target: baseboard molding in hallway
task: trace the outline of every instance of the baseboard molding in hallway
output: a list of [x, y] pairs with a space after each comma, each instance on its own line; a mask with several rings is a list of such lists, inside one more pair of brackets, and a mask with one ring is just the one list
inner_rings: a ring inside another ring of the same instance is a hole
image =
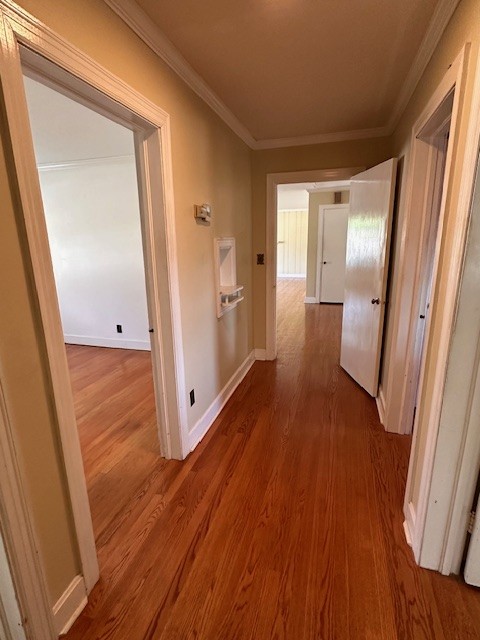
[[60, 636], [66, 635], [87, 604], [86, 586], [82, 575], [77, 575], [72, 581], [65, 591], [53, 607], [53, 613], [55, 629]]
[[252, 366], [256, 359], [263, 359], [259, 357], [257, 357], [256, 350], [251, 352], [240, 366], [235, 372], [208, 408], [189, 433], [189, 441], [190, 449], [192, 452], [202, 439], [203, 439], [223, 408], [246, 375]]

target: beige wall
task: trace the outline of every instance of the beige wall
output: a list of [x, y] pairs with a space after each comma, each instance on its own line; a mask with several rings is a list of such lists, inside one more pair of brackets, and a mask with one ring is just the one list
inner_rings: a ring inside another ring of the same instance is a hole
[[[334, 168], [359, 167], [371, 167], [391, 157], [391, 140], [387, 138], [370, 139], [353, 141], [258, 151], [252, 152], [252, 205], [253, 227], [253, 254], [265, 253], [266, 231], [266, 188], [267, 174], [272, 173]], [[255, 310], [254, 341], [256, 348], [264, 349], [266, 345], [266, 308], [265, 304], [266, 268], [260, 265], [253, 265], [253, 302]]]
[[[253, 263], [252, 253], [265, 252], [266, 177], [267, 173], [355, 166], [372, 166], [392, 156], [392, 139], [384, 138], [252, 152], [159, 60], [101, 0], [64, 0], [61, 5], [55, 0], [19, 0], [22, 6], [108, 69], [171, 114], [173, 163], [187, 390], [195, 386], [197, 402], [189, 412], [189, 422], [192, 427], [252, 348], [253, 307], [255, 311], [255, 347], [265, 348], [265, 266], [253, 266], [253, 292], [251, 272]], [[0, 220], [0, 276], [2, 287], [2, 313], [0, 317], [0, 374], [10, 416], [14, 426], [30, 492], [42, 559], [45, 566], [52, 603], [58, 599], [80, 567], [73, 531], [47, 373], [42, 333], [35, 301], [10, 158], [0, 155], [0, 199], [3, 205]], [[452, 199], [449, 203], [442, 255], [446, 266], [455, 219], [452, 213], [458, 192], [474, 66], [479, 43], [479, 0], [462, 0], [394, 136], [394, 151], [402, 155], [412, 124], [463, 43], [469, 39], [473, 44], [452, 183]], [[237, 240], [238, 280], [245, 285], [246, 300], [234, 311], [217, 320], [215, 316], [213, 273], [212, 238], [217, 235], [234, 235]], [[192, 215], [192, 204], [206, 202], [213, 204], [214, 222], [211, 228], [195, 226]], [[438, 330], [434, 324], [428, 354], [438, 350]], [[444, 295], [443, 266], [437, 293], [439, 306]], [[5, 123], [1, 121], [1, 141], [7, 142]], [[433, 391], [426, 386], [424, 407]]]
[[[466, 82], [466, 89], [461, 101], [458, 126], [458, 142], [454, 150], [452, 171], [450, 178], [450, 197], [446, 204], [445, 221], [441, 250], [440, 266], [434, 300], [432, 328], [427, 349], [426, 374], [427, 381], [420, 401], [421, 411], [418, 424], [419, 431], [412, 499], [415, 506], [418, 500], [419, 479], [424, 460], [425, 440], [425, 425], [429, 412], [433, 390], [432, 386], [435, 357], [439, 350], [439, 326], [435, 319], [435, 309], [441, 309], [445, 300], [446, 274], [449, 266], [452, 243], [456, 225], [456, 207], [459, 195], [459, 188], [462, 171], [473, 82], [480, 42], [480, 3], [476, 0], [462, 0], [444, 34], [394, 134], [393, 140], [395, 153], [403, 164], [400, 190], [401, 196], [404, 191], [411, 129], [446, 72], [450, 63], [454, 60], [465, 43], [471, 43]], [[395, 362], [395, 355], [392, 350], [391, 322], [387, 326], [385, 360], [382, 385], [386, 388], [393, 373], [392, 366]], [[399, 215], [399, 228], [403, 222], [404, 207], [401, 199]], [[395, 292], [397, 284], [394, 271], [393, 286]], [[390, 315], [397, 310], [391, 309]]]
[[[320, 205], [334, 204], [334, 191], [327, 191], [323, 192], [314, 192], [309, 195], [309, 203], [308, 232], [307, 261], [306, 292], [306, 297], [314, 298], [316, 294], [317, 268], [318, 236], [318, 217]], [[349, 203], [349, 191], [341, 191], [341, 203]]]
[[[57, 0], [19, 0], [24, 8], [171, 115], [173, 164], [182, 320], [187, 391], [195, 387], [196, 404], [188, 412], [189, 426], [193, 426], [252, 349], [251, 212], [251, 152], [212, 111], [100, 0], [63, 0], [60, 11]], [[0, 375], [5, 386], [8, 406], [20, 443], [33, 504], [35, 520], [52, 603], [58, 599], [79, 569], [75, 539], [72, 529], [56, 426], [52, 411], [40, 322], [35, 308], [30, 276], [22, 261], [28, 261], [19, 208], [10, 202], [12, 190], [7, 182], [5, 165], [0, 164], [0, 199], [2, 203], [0, 259], [2, 263], [2, 312], [0, 319]], [[245, 287], [245, 301], [221, 319], [216, 319], [213, 270], [213, 237], [227, 235], [236, 237], [238, 279]], [[193, 217], [193, 204], [205, 202], [212, 203], [214, 220], [211, 227], [197, 226]], [[3, 122], [0, 134], [5, 141], [5, 126]]]

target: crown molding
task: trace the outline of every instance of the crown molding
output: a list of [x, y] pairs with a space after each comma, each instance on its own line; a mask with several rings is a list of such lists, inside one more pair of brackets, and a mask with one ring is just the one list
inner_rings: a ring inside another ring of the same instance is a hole
[[63, 170], [88, 166], [97, 166], [107, 164], [120, 164], [135, 163], [135, 155], [122, 155], [120, 156], [111, 156], [91, 158], [70, 160], [61, 161], [46, 163], [39, 163], [37, 166], [37, 170], [41, 172]]
[[249, 146], [253, 148], [256, 141], [247, 129], [221, 100], [187, 61], [173, 44], [158, 27], [136, 3], [129, 0], [104, 0], [107, 5], [177, 74], [197, 95], [201, 97], [226, 124]]
[[371, 138], [383, 137], [389, 135], [389, 130], [385, 127], [377, 127], [377, 128], [354, 130], [343, 132], [337, 132], [285, 138], [257, 140], [253, 148], [257, 150], [261, 150], [288, 147], [321, 144]]
[[393, 133], [415, 90], [444, 32], [460, 1], [461, 0], [439, 0], [427, 30], [406, 78], [403, 85], [388, 122], [387, 128], [390, 134]]
[[439, 0], [426, 33], [403, 85], [390, 117], [386, 125], [374, 128], [274, 139], [256, 139], [193, 68], [161, 30], [148, 16], [134, 0], [103, 0], [107, 5], [201, 98], [205, 101], [220, 118], [253, 150], [260, 150], [348, 141], [389, 136], [393, 133], [426, 68], [445, 29], [458, 5], [461, 0]]

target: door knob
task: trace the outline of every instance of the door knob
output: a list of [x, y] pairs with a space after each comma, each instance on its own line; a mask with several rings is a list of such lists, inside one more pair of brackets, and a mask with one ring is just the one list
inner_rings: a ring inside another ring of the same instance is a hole
[[330, 264], [330, 262], [328, 261], [323, 261], [324, 266], [326, 264]]
[[378, 304], [376, 305], [380, 304], [380, 299], [378, 298], [373, 298], [371, 301], [372, 304]]

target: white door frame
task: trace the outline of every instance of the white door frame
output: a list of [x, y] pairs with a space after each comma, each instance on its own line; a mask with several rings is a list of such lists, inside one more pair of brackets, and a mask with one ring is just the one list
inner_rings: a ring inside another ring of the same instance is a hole
[[321, 282], [323, 267], [323, 257], [324, 215], [326, 210], [335, 210], [341, 208], [348, 208], [350, 204], [346, 203], [340, 204], [333, 204], [319, 205], [318, 214], [318, 223], [317, 246], [316, 273], [315, 299], [317, 303], [321, 303]]
[[[414, 375], [415, 343], [418, 318], [418, 301], [421, 284], [422, 252], [426, 229], [430, 215], [428, 191], [432, 188], [433, 166], [436, 161], [437, 151], [422, 138], [422, 132], [451, 93], [455, 92], [451, 114], [450, 137], [445, 164], [442, 197], [438, 219], [437, 242], [433, 269], [432, 290], [435, 286], [446, 203], [450, 196], [451, 189], [450, 178], [453, 155], [458, 136], [457, 123], [466, 66], [466, 52], [464, 48], [450, 67], [412, 129], [408, 157], [408, 172], [405, 190], [405, 213], [401, 232], [398, 266], [398, 285], [395, 298], [391, 301], [394, 343], [391, 352], [391, 361], [395, 365], [386, 388], [381, 385], [385, 406], [384, 424], [387, 431], [403, 434], [412, 432], [414, 394], [413, 379], [419, 379]], [[441, 377], [445, 367], [449, 339], [447, 333], [444, 351], [439, 354], [437, 384], [440, 394], [437, 403], [441, 400]], [[453, 315], [455, 300], [454, 294], [443, 310], [436, 309], [437, 318], [440, 313], [447, 328]], [[432, 313], [426, 320], [424, 344], [428, 344]], [[458, 285], [459, 272], [458, 264], [448, 279], [455, 277]], [[405, 309], [409, 309], [409, 320], [405, 322]], [[400, 403], [394, 397], [400, 393]], [[424, 378], [420, 373], [420, 387]], [[403, 326], [408, 327], [406, 333]]]
[[273, 173], [267, 174], [266, 211], [266, 253], [265, 257], [266, 267], [266, 360], [275, 360], [277, 352], [276, 305], [277, 243], [277, 187], [281, 184], [287, 184], [311, 182], [325, 182], [341, 180], [348, 180], [354, 175], [364, 170], [364, 166], [349, 168], [327, 169]]
[[[452, 533], [448, 523], [457, 506], [456, 500], [463, 502], [467, 495], [458, 493], [459, 479], [463, 473], [462, 458], [457, 452], [467, 436], [468, 421], [456, 425], [454, 430], [450, 421], [448, 428], [449, 435], [440, 452], [441, 419], [446, 375], [456, 318], [458, 295], [462, 278], [463, 262], [470, 216], [470, 203], [477, 165], [480, 100], [480, 66], [477, 62], [477, 73], [468, 126], [467, 143], [463, 159], [459, 196], [454, 215], [456, 224], [452, 250], [449, 256], [448, 269], [443, 276], [446, 290], [444, 308], [438, 309], [435, 305], [435, 292], [433, 296], [434, 311], [427, 320], [425, 340], [427, 346], [434, 315], [436, 327], [440, 329], [439, 349], [435, 356], [434, 390], [422, 428], [425, 429], [426, 439], [422, 462], [418, 503], [415, 508], [412, 500], [414, 464], [419, 431], [418, 424], [421, 410], [417, 411], [415, 429], [404, 504], [406, 534], [412, 545], [415, 558], [420, 565], [447, 573], [459, 571], [459, 552], [446, 556]], [[415, 188], [420, 186], [415, 181], [415, 154], [423, 148], [416, 140], [416, 136], [442, 103], [446, 96], [455, 88], [455, 93], [445, 171], [444, 186], [439, 222], [433, 278], [434, 284], [438, 273], [445, 207], [445, 203], [450, 199], [452, 187], [450, 174], [453, 154], [457, 152], [458, 138], [457, 121], [464, 93], [469, 46], [467, 43], [453, 63], [416, 124], [412, 133], [411, 148], [412, 158], [409, 168], [409, 191], [404, 228], [406, 234], [412, 214]], [[464, 508], [461, 515], [457, 514], [453, 536], [457, 538], [465, 533], [457, 527], [465, 513]], [[433, 512], [427, 517], [435, 487], [434, 479], [437, 475], [440, 487], [434, 500]], [[425, 383], [425, 356], [421, 368], [419, 398]], [[469, 457], [470, 472], [473, 459]]]
[[32, 139], [24, 133], [30, 130], [28, 113], [22, 76], [22, 64], [56, 88], [133, 130], [135, 134], [150, 319], [154, 330], [152, 338], [152, 355], [156, 396], [158, 402], [159, 431], [162, 454], [166, 457], [184, 458], [189, 452], [186, 413], [186, 401], [177, 264], [169, 115], [9, 0], [0, 0], [0, 69], [7, 118], [26, 231], [44, 334], [66, 474], [86, 590], [90, 591], [98, 578], [98, 565], [89, 504], [77, 429], [62, 330]]
[[434, 449], [431, 453], [433, 469], [425, 498], [423, 539], [419, 543], [420, 558], [423, 566], [428, 566], [447, 574], [459, 572], [465, 544], [466, 529], [475, 492], [479, 469], [480, 451], [480, 386], [478, 381], [480, 356], [480, 312], [478, 306], [478, 261], [480, 230], [477, 218], [474, 225], [471, 219], [471, 208], [474, 189], [478, 187], [476, 176], [480, 150], [480, 52], [476, 61], [476, 69], [466, 141], [458, 204], [461, 220], [456, 238], [456, 247], [460, 247], [458, 258], [459, 281], [453, 294], [458, 302], [455, 307], [448, 358], [448, 373]]

